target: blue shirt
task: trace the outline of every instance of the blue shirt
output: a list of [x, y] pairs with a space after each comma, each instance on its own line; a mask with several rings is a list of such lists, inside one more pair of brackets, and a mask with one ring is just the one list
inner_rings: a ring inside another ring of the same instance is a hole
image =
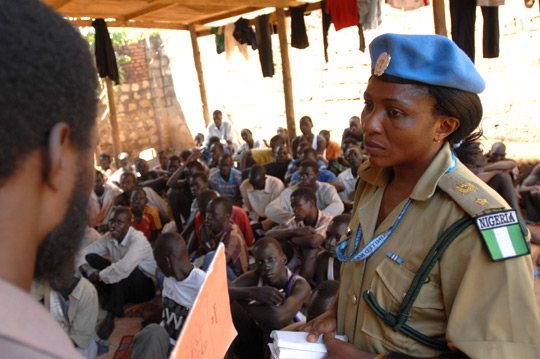
[[210, 175], [208, 179], [211, 184], [213, 184], [213, 188], [217, 189], [223, 197], [230, 199], [231, 201], [235, 201], [240, 195], [239, 188], [242, 183], [242, 174], [238, 169], [232, 168], [229, 178], [226, 182], [220, 174], [220, 171], [216, 171]]

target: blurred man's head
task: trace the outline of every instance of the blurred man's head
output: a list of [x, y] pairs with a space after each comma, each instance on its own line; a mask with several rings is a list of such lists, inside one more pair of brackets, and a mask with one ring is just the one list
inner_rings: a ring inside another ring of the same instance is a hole
[[[86, 209], [93, 182], [93, 152], [98, 140], [96, 121], [96, 98], [97, 78], [94, 63], [87, 43], [76, 29], [61, 16], [39, 1], [23, 0], [19, 1], [3, 1], [0, 10], [0, 48], [2, 52], [0, 63], [0, 189], [11, 192], [13, 183], [26, 183], [27, 193], [27, 204], [37, 197], [32, 186], [41, 182], [39, 206], [34, 213], [20, 213], [33, 222], [34, 243], [40, 243], [35, 260], [35, 272], [37, 279], [43, 279], [55, 284], [67, 277], [71, 278], [74, 268], [73, 255], [78, 248], [87, 222]], [[35, 169], [34, 180], [27, 183], [26, 169], [30, 162]], [[3, 200], [4, 211], [14, 212], [9, 202]], [[34, 262], [33, 254], [29, 254], [28, 260]], [[11, 249], [14, 253], [22, 246]], [[27, 267], [32, 269], [32, 264], [26, 263]], [[0, 232], [5, 237], [8, 233]]]

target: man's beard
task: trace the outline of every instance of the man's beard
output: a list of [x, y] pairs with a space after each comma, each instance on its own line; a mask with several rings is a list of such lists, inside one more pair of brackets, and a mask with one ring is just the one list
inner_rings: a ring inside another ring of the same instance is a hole
[[57, 226], [53, 231], [49, 233], [39, 245], [36, 258], [34, 277], [35, 280], [49, 283], [56, 290], [66, 289], [70, 284], [75, 272], [75, 257], [80, 248], [88, 222], [87, 209], [89, 197], [87, 194], [92, 178], [90, 171], [83, 170], [79, 170], [77, 176], [76, 184], [73, 190], [68, 209], [62, 223]]

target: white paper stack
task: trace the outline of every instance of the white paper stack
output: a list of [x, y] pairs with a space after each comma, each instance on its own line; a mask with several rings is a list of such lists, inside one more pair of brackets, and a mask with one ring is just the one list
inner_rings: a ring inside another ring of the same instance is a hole
[[[268, 343], [272, 354], [275, 359], [294, 359], [298, 358], [307, 359], [323, 359], [327, 351], [321, 335], [316, 342], [312, 343], [307, 341], [308, 332], [277, 331], [273, 331], [270, 336], [274, 339], [273, 343]], [[336, 335], [336, 338], [340, 340], [347, 341], [347, 336]]]

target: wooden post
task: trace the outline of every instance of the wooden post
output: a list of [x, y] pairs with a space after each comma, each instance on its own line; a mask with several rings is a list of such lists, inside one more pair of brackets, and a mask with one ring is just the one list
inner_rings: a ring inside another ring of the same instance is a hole
[[193, 54], [195, 66], [197, 73], [199, 83], [200, 93], [203, 110], [203, 115], [205, 123], [205, 127], [208, 127], [210, 121], [209, 108], [207, 100], [205, 85], [199, 47], [197, 37], [196, 29], [194, 24], [189, 24], [189, 28], [192, 45]]
[[107, 92], [107, 96], [109, 111], [109, 117], [111, 126], [112, 134], [112, 138], [113, 150], [114, 158], [116, 159], [118, 155], [121, 151], [121, 145], [119, 137], [119, 130], [118, 126], [116, 109], [115, 105], [113, 87], [111, 79], [106, 75], [105, 81]]
[[292, 139], [296, 137], [296, 128], [294, 112], [294, 108], [292, 84], [291, 67], [289, 57], [287, 36], [285, 16], [285, 12], [283, 8], [276, 8], [277, 13], [278, 27], [282, 65], [283, 81], [285, 102], [285, 106], [287, 122], [289, 148], [290, 152], [292, 148], [291, 145]]
[[446, 16], [445, 4], [445, 0], [433, 0], [433, 14], [434, 18], [435, 34], [441, 35], [447, 37]]

